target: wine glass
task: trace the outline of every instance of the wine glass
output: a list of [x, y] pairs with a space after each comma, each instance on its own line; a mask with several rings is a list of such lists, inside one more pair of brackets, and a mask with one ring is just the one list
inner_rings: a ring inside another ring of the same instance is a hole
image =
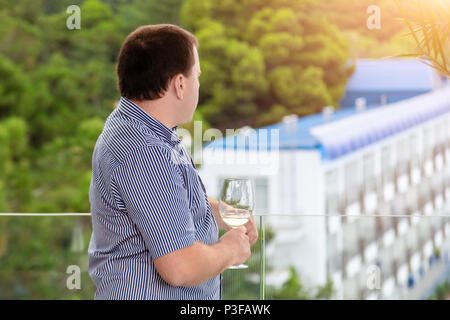
[[[236, 228], [247, 223], [251, 216], [254, 206], [254, 195], [252, 181], [246, 178], [229, 178], [224, 179], [219, 199], [219, 212], [223, 221], [232, 228]], [[249, 267], [244, 264], [231, 266], [228, 269], [244, 269]]]

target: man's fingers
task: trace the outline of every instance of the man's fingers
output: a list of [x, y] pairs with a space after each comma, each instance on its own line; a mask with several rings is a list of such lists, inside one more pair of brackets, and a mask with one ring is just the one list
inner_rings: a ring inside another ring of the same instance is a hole
[[249, 237], [249, 240], [252, 246], [255, 243], [258, 237], [258, 234], [256, 226], [253, 219], [251, 220], [249, 220], [249, 221], [246, 225], [248, 231], [247, 233]]
[[257, 238], [257, 236], [254, 232], [250, 237], [249, 235], [249, 241], [251, 244], [252, 245], [256, 242]]

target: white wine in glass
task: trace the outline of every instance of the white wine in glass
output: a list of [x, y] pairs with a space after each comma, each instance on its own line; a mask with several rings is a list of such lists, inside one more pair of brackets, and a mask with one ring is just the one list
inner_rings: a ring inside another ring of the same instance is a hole
[[[252, 182], [250, 179], [240, 178], [228, 178], [224, 180], [219, 199], [219, 212], [223, 221], [233, 229], [246, 224], [251, 217], [254, 205], [254, 196]], [[249, 267], [244, 264], [234, 266], [230, 266], [229, 269], [244, 269]]]

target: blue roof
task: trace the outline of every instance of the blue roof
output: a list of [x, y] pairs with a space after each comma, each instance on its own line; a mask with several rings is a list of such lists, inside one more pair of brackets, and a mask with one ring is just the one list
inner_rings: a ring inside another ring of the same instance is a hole
[[[337, 121], [351, 116], [357, 114], [356, 109], [344, 109], [336, 110], [329, 120], [325, 120], [325, 117], [320, 113], [298, 118], [297, 125], [297, 130], [293, 136], [284, 123], [279, 123], [255, 129], [245, 141], [244, 135], [237, 135], [227, 136], [222, 139], [218, 139], [206, 144], [204, 148], [213, 149], [217, 148], [234, 149], [240, 149], [244, 150], [254, 149], [255, 146], [262, 151], [265, 148], [270, 151], [273, 146], [280, 149], [315, 149], [320, 148], [320, 141], [310, 133], [310, 129], [317, 126]], [[279, 139], [279, 144], [272, 146], [270, 137], [275, 131]], [[253, 144], [249, 143], [249, 139], [256, 139], [257, 144]], [[376, 108], [371, 106], [366, 109]]]
[[[368, 107], [366, 111], [358, 112], [353, 108], [339, 110], [335, 111], [330, 120], [326, 120], [321, 113], [299, 118], [297, 124], [295, 132], [291, 133], [283, 122], [250, 131], [247, 135], [240, 134], [227, 137], [213, 141], [205, 145], [205, 149], [226, 149], [245, 150], [254, 149], [262, 151], [271, 150], [276, 148], [281, 150], [296, 149], [316, 149], [320, 151], [323, 159], [334, 159], [388, 137], [450, 111], [450, 86], [446, 88], [403, 101], [380, 107]], [[279, 135], [278, 143], [272, 146], [271, 134]], [[256, 142], [252, 144], [250, 139]]]
[[418, 60], [410, 59], [394, 59], [372, 60], [361, 59], [356, 61], [356, 67], [355, 72], [351, 77], [347, 85], [347, 91], [380, 92], [405, 91], [431, 91], [434, 86], [434, 77], [436, 73], [433, 69]]

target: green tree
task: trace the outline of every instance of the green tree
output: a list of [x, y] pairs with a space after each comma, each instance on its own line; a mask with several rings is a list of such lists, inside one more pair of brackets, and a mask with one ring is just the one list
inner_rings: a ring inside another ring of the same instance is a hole
[[[55, 213], [66, 212], [89, 212], [89, 188], [91, 177], [91, 164], [92, 154], [97, 138], [102, 130], [104, 121], [99, 118], [93, 118], [82, 121], [78, 128], [71, 137], [58, 137], [43, 146], [36, 164], [36, 168], [34, 172], [32, 182], [34, 191], [32, 201], [27, 209], [32, 212], [51, 212]], [[41, 172], [45, 172], [47, 178], [43, 181]]]
[[28, 202], [30, 197], [30, 162], [27, 156], [28, 148], [28, 129], [24, 120], [17, 117], [10, 117], [0, 122], [0, 209], [14, 212], [20, 209], [23, 203]]
[[21, 95], [23, 95], [25, 90], [24, 82], [26, 81], [22, 75], [22, 71], [21, 68], [0, 53], [0, 79], [3, 79], [0, 83], [0, 94], [2, 98], [0, 101], [0, 116], [8, 116], [15, 113], [18, 103], [20, 100]]
[[[200, 55], [203, 72], [199, 109], [208, 122], [219, 128], [237, 127], [244, 125], [259, 125], [279, 121], [282, 116], [291, 113], [304, 115], [319, 111], [326, 105], [337, 105], [344, 91], [346, 81], [353, 69], [348, 64], [347, 43], [336, 27], [332, 25], [318, 12], [316, 2], [303, 0], [294, 2], [278, 1], [233, 1], [189, 0], [184, 4], [181, 14], [182, 24], [196, 33], [200, 43]], [[273, 118], [261, 115], [269, 113]]]

